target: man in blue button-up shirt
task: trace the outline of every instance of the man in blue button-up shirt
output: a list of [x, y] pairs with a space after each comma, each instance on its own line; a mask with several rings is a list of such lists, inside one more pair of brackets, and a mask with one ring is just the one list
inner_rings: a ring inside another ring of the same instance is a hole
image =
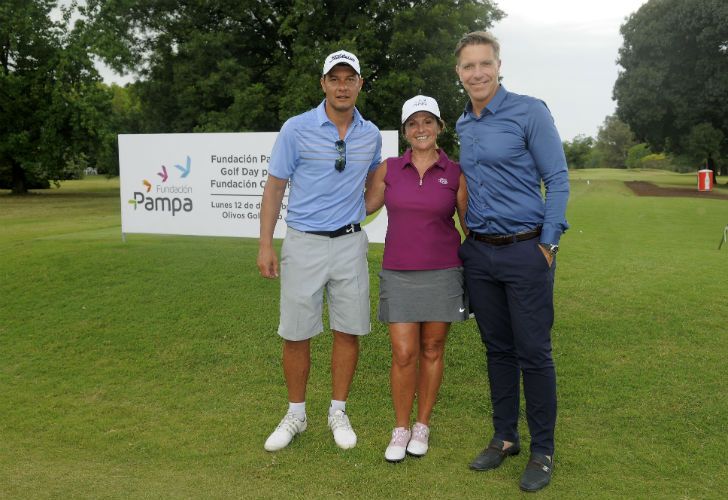
[[[556, 417], [556, 381], [551, 349], [550, 329], [553, 323], [553, 285], [556, 255], [561, 234], [568, 228], [565, 212], [569, 191], [567, 167], [561, 141], [548, 108], [538, 99], [509, 92], [499, 82], [500, 59], [498, 41], [487, 32], [475, 32], [463, 36], [456, 49], [457, 62], [456, 71], [470, 99], [456, 126], [461, 145], [460, 163], [467, 182], [469, 198], [466, 220], [468, 237], [460, 249], [470, 300], [486, 350], [493, 411], [494, 436], [489, 445], [470, 465], [475, 471], [497, 468], [506, 457], [520, 452], [518, 425], [520, 376], [522, 372], [528, 424], [531, 436], [531, 458], [519, 484], [524, 491], [536, 491], [550, 482], [554, 449], [554, 432]], [[545, 188], [545, 199], [541, 190], [542, 182]]]

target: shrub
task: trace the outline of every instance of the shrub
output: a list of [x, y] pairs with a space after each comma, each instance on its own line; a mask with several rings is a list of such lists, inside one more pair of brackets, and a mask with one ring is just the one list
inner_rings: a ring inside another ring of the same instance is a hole
[[652, 153], [649, 147], [646, 143], [641, 143], [633, 146], [628, 150], [626, 162], [626, 166], [629, 168], [639, 168], [641, 165], [641, 160]]
[[645, 156], [639, 160], [639, 167], [646, 169], [656, 169], [673, 171], [683, 173], [694, 171], [694, 169], [687, 160], [681, 157], [676, 157], [670, 156], [664, 153], [653, 153]]

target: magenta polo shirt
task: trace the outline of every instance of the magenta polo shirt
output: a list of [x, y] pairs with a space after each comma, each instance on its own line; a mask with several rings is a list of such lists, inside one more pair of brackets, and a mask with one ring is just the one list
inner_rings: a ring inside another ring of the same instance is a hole
[[402, 157], [388, 158], [384, 198], [388, 219], [382, 268], [392, 270], [430, 270], [458, 267], [463, 264], [457, 255], [461, 240], [453, 219], [461, 172], [459, 164], [450, 160], [441, 149], [439, 159], [425, 172], [421, 180], [417, 170], [411, 162], [412, 149], [408, 149]]

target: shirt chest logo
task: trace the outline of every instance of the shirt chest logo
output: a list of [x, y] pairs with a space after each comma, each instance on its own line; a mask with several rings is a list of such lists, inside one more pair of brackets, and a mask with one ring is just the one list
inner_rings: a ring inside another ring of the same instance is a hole
[[438, 179], [438, 182], [443, 185], [447, 185], [448, 184], [448, 180], [446, 178], [442, 177]]

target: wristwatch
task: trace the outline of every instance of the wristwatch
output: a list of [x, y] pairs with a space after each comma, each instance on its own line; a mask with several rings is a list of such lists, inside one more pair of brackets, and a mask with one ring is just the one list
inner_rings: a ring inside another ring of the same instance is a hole
[[553, 256], [555, 256], [557, 253], [559, 249], [559, 245], [555, 244], [538, 243], [543, 248]]

